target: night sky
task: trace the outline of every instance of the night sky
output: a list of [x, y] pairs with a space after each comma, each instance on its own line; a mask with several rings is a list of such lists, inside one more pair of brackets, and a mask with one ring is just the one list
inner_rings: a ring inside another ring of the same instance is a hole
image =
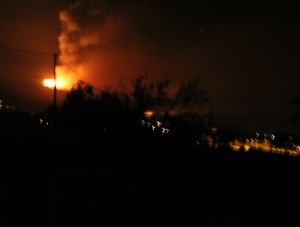
[[[280, 1], [205, 1], [196, 0], [178, 1], [145, 0], [77, 1], [45, 0], [0, 0], [0, 97], [9, 104], [21, 109], [36, 111], [43, 109], [52, 99], [52, 91], [42, 86], [42, 79], [53, 76], [53, 53], [59, 53], [59, 63], [58, 72], [64, 72], [64, 76], [72, 83], [78, 79], [82, 79], [92, 84], [98, 90], [108, 87], [115, 89], [126, 87], [126, 83], [145, 71], [154, 80], [164, 77], [170, 78], [174, 82], [186, 79], [196, 74], [200, 75], [211, 102], [216, 124], [231, 129], [252, 132], [258, 132], [278, 130], [289, 131], [294, 130], [286, 122], [292, 114], [293, 107], [291, 101], [293, 97], [299, 97], [300, 71], [300, 19], [299, 15], [300, 3], [292, 0]], [[64, 92], [59, 91], [62, 98]]]

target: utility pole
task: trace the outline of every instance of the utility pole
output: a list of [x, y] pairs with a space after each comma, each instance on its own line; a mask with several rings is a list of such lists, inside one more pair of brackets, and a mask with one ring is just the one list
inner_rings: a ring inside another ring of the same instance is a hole
[[54, 128], [56, 127], [57, 113], [57, 95], [56, 74], [57, 57], [57, 55], [58, 54], [54, 53], [54, 76], [53, 80], [54, 78], [53, 94], [53, 108], [54, 114], [53, 112], [54, 116], [53, 116], [54, 118]]

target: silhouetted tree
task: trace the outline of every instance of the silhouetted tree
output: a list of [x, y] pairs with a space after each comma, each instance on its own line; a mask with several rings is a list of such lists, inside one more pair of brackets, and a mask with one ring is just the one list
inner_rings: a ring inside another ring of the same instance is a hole
[[173, 100], [173, 104], [172, 108], [177, 108], [182, 111], [192, 112], [196, 109], [206, 104], [208, 100], [208, 97], [206, 91], [204, 90], [202, 81], [199, 75], [194, 75], [193, 77], [186, 80], [182, 80]]
[[95, 102], [96, 98], [93, 91], [93, 86], [81, 80], [80, 80], [72, 87], [71, 91], [67, 94], [62, 106], [60, 114], [62, 123], [67, 126], [72, 128], [76, 128], [80, 129], [92, 126], [95, 119]]
[[134, 103], [138, 113], [142, 115], [144, 111], [148, 109], [153, 107], [154, 103], [153, 97], [154, 89], [154, 85], [152, 81], [149, 85], [146, 80], [148, 78], [146, 73], [136, 78], [132, 81], [133, 90], [132, 94], [133, 100]]
[[195, 75], [189, 79], [181, 81], [177, 87], [176, 86], [170, 87], [170, 79], [163, 79], [156, 81], [149, 81], [148, 74], [143, 74], [138, 77], [132, 82], [133, 88], [132, 96], [134, 105], [135, 105], [140, 116], [142, 116], [146, 110], [152, 110], [154, 115], [146, 121], [150, 120], [153, 125], [158, 120], [165, 122], [163, 124], [171, 125], [173, 133], [175, 131], [180, 138], [187, 137], [193, 138], [205, 130], [205, 123], [202, 118], [200, 111], [205, 106], [207, 110], [208, 97], [203, 87], [202, 81], [199, 75]]
[[294, 108], [295, 108], [294, 112], [292, 114], [291, 121], [292, 125], [297, 126], [295, 127], [299, 127], [300, 125], [300, 98], [298, 97], [296, 97], [292, 99], [292, 103]]
[[152, 109], [156, 111], [160, 111], [169, 112], [174, 109], [181, 112], [192, 112], [196, 109], [205, 105], [208, 100], [208, 97], [205, 90], [204, 90], [202, 81], [199, 75], [195, 75], [191, 78], [187, 80], [182, 80], [179, 85], [178, 89], [172, 92], [170, 88], [170, 79], [162, 79], [158, 81], [147, 81], [149, 75], [143, 74], [133, 80], [132, 84], [133, 86], [133, 91], [132, 95], [137, 108], [141, 113], [148, 109]]
[[67, 94], [60, 113], [62, 125], [74, 131], [80, 131], [83, 133], [88, 132], [119, 133], [125, 130], [125, 128], [133, 128], [132, 122], [135, 122], [134, 110], [132, 108], [132, 102], [127, 94], [120, 92], [111, 91], [107, 89], [103, 90], [97, 95], [94, 95], [93, 86], [83, 81], [78, 81], [77, 84], [72, 87], [71, 91]]
[[[170, 125], [171, 117], [174, 122], [173, 126], [178, 128], [177, 132], [193, 134], [203, 127], [204, 124], [196, 110], [198, 107], [202, 107], [205, 103], [207, 99], [199, 76], [195, 76], [189, 80], [182, 81], [177, 88], [173, 87], [171, 92], [169, 79], [163, 79], [156, 81], [149, 80], [148, 75], [144, 74], [139, 76], [132, 81], [132, 93], [118, 92], [107, 89], [102, 90], [98, 95], [94, 95], [93, 86], [81, 80], [77, 82], [66, 96], [61, 109], [60, 114], [61, 125], [67, 129], [83, 133], [90, 132], [98, 132], [120, 134], [124, 134], [133, 133], [139, 126], [146, 110], [152, 110], [155, 114], [152, 118], [153, 124], [158, 120], [164, 122], [164, 126]], [[171, 110], [175, 110], [176, 118], [169, 114]]]
[[62, 107], [62, 111], [69, 111], [73, 113], [71, 114], [78, 114], [83, 111], [86, 111], [89, 104], [94, 101], [95, 97], [94, 98], [93, 86], [81, 80], [79, 81], [78, 81], [76, 85], [72, 87], [71, 91], [67, 94], [64, 102]]
[[127, 94], [120, 92], [114, 92], [107, 90], [102, 90], [97, 97], [96, 107], [98, 116], [99, 118], [99, 122], [102, 128], [106, 130], [112, 130], [121, 132], [129, 128], [134, 126], [135, 120], [135, 112], [132, 106], [130, 98]]

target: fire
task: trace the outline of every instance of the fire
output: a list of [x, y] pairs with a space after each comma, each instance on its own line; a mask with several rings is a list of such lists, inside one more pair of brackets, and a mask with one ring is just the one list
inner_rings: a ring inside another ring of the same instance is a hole
[[[53, 89], [55, 84], [54, 79], [44, 79], [43, 81], [43, 85], [46, 87]], [[60, 79], [59, 81], [57, 78], [56, 83], [56, 87], [57, 89], [61, 89], [64, 85], [63, 80]]]
[[[56, 70], [57, 74], [56, 83], [56, 88], [59, 90], [70, 90], [75, 82], [73, 78], [71, 76], [69, 72], [65, 70], [61, 67], [57, 67]], [[53, 78], [48, 78], [43, 80], [43, 85], [51, 89], [55, 89], [54, 88], [55, 83]]]

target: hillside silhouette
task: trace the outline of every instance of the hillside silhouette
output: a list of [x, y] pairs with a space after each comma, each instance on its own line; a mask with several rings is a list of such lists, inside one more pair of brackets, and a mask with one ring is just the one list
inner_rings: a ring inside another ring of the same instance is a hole
[[299, 158], [269, 153], [264, 153], [253, 150], [246, 152], [234, 152], [229, 149], [212, 147], [198, 141], [202, 134], [210, 133], [209, 126], [202, 117], [194, 112], [194, 105], [205, 105], [207, 98], [202, 91], [198, 93], [191, 88], [197, 85], [195, 81], [182, 83], [174, 94], [167, 94], [168, 80], [148, 83], [142, 75], [133, 82], [133, 90], [131, 94], [106, 90], [94, 95], [93, 86], [83, 81], [79, 81], [68, 94], [63, 104], [56, 113], [51, 105], [42, 112], [36, 114], [18, 111], [1, 111], [1, 158], [1, 226], [156, 226], [254, 226], [258, 225], [291, 226], [298, 222], [299, 205]]

